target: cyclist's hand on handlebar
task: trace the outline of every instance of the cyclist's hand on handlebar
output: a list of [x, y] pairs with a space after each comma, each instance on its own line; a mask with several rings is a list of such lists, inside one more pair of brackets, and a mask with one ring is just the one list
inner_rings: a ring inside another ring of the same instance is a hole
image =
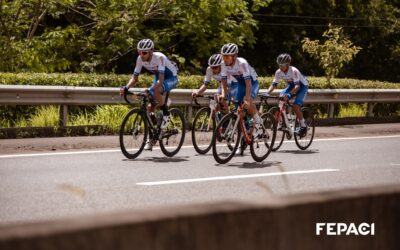
[[129, 88], [126, 86], [121, 86], [120, 91], [120, 96], [124, 96], [124, 95], [128, 90]]
[[191, 97], [192, 95], [192, 99], [194, 99], [198, 96], [198, 92], [192, 92]]

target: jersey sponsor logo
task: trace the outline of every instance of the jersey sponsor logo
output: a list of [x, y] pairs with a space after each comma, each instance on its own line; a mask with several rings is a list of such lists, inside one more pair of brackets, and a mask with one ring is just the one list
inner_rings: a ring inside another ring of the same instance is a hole
[[316, 223], [316, 235], [322, 235], [320, 234], [331, 235], [363, 235], [361, 236], [370, 235], [375, 235], [375, 223], [367, 224], [369, 223], [361, 223], [357, 225], [354, 223], [347, 224], [345, 223]]

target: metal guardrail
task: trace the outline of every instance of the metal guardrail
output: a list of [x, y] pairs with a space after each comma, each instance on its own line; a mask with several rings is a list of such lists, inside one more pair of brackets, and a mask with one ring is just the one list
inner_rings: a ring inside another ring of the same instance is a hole
[[[68, 105], [102, 105], [123, 104], [124, 100], [119, 96], [119, 88], [105, 87], [82, 87], [60, 86], [38, 86], [16, 85], [0, 85], [0, 105], [45, 105], [49, 104], [58, 105], [63, 105], [60, 111], [61, 125], [66, 125]], [[368, 115], [372, 115], [372, 110], [375, 103], [381, 103], [400, 102], [400, 89], [310, 89], [305, 104], [329, 104], [329, 109], [328, 116], [333, 118], [334, 105], [341, 103], [368, 103]], [[192, 116], [191, 98], [190, 95], [194, 89], [174, 89], [170, 95], [173, 105], [180, 105], [187, 106], [188, 110], [188, 117]], [[215, 89], [211, 90], [207, 90], [206, 94], [216, 93]], [[143, 88], [134, 88], [130, 91], [143, 91]], [[207, 104], [207, 100], [199, 100], [200, 104]], [[275, 90], [272, 94], [278, 94], [280, 90]], [[260, 93], [266, 92], [266, 89], [261, 89]]]

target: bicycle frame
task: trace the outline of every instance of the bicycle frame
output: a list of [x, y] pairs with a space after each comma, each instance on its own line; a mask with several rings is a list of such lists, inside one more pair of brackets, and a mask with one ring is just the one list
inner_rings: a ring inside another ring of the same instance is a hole
[[[204, 96], [204, 98], [206, 98], [210, 99], [209, 105], [210, 111], [211, 109], [210, 115], [208, 119], [207, 127], [207, 131], [209, 131], [212, 123], [212, 119], [215, 119], [216, 123], [217, 124], [218, 124], [220, 120], [218, 116], [216, 116], [217, 109], [222, 110], [222, 107], [220, 103], [216, 100], [215, 101], [215, 97], [208, 96]], [[197, 102], [196, 97], [194, 100], [197, 105], [200, 106], [202, 106]], [[228, 105], [228, 112], [229, 110], [229, 103]]]
[[[242, 105], [239, 105], [239, 106], [236, 112], [238, 119], [236, 120], [232, 131], [236, 131], [237, 127], [238, 128], [240, 122], [241, 135], [239, 139], [240, 140], [244, 137], [245, 140], [248, 145], [251, 143], [252, 137], [253, 136], [251, 136], [253, 132], [254, 126], [251, 127], [249, 133], [247, 133], [247, 130], [244, 123], [244, 118], [245, 114], [244, 109]], [[228, 125], [228, 128], [231, 124], [231, 120]], [[227, 132], [226, 130], [225, 133]], [[233, 137], [233, 134], [232, 135]]]
[[[279, 101], [279, 110], [278, 112], [275, 117], [278, 124], [281, 120], [282, 114], [284, 119], [283, 121], [285, 125], [290, 136], [291, 138], [294, 134], [294, 127], [291, 127], [289, 120], [287, 116], [286, 109], [288, 105], [288, 102], [280, 100]], [[297, 117], [296, 118], [297, 120]]]

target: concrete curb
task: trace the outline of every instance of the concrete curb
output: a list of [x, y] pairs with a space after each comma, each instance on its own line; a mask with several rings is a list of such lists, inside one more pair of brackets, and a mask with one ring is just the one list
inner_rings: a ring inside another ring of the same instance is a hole
[[[100, 215], [15, 226], [0, 227], [0, 249], [150, 249], [207, 249], [211, 250], [220, 249], [399, 249], [400, 245], [400, 185], [345, 190], [269, 198], [268, 200], [251, 203], [231, 202], [130, 211], [116, 214]], [[317, 236], [315, 230], [317, 222], [375, 223], [375, 236], [331, 236], [323, 235]]]
[[[77, 126], [55, 127], [37, 127], [15, 128], [0, 128], [0, 139], [32, 138], [43, 137], [57, 137], [80, 136], [112, 135], [117, 135], [105, 126], [99, 125], [89, 125], [87, 126]], [[358, 117], [338, 118], [334, 118], [316, 119], [316, 126], [335, 126], [348, 125], [371, 124], [394, 123], [400, 123], [400, 116], [388, 116], [384, 117]]]

